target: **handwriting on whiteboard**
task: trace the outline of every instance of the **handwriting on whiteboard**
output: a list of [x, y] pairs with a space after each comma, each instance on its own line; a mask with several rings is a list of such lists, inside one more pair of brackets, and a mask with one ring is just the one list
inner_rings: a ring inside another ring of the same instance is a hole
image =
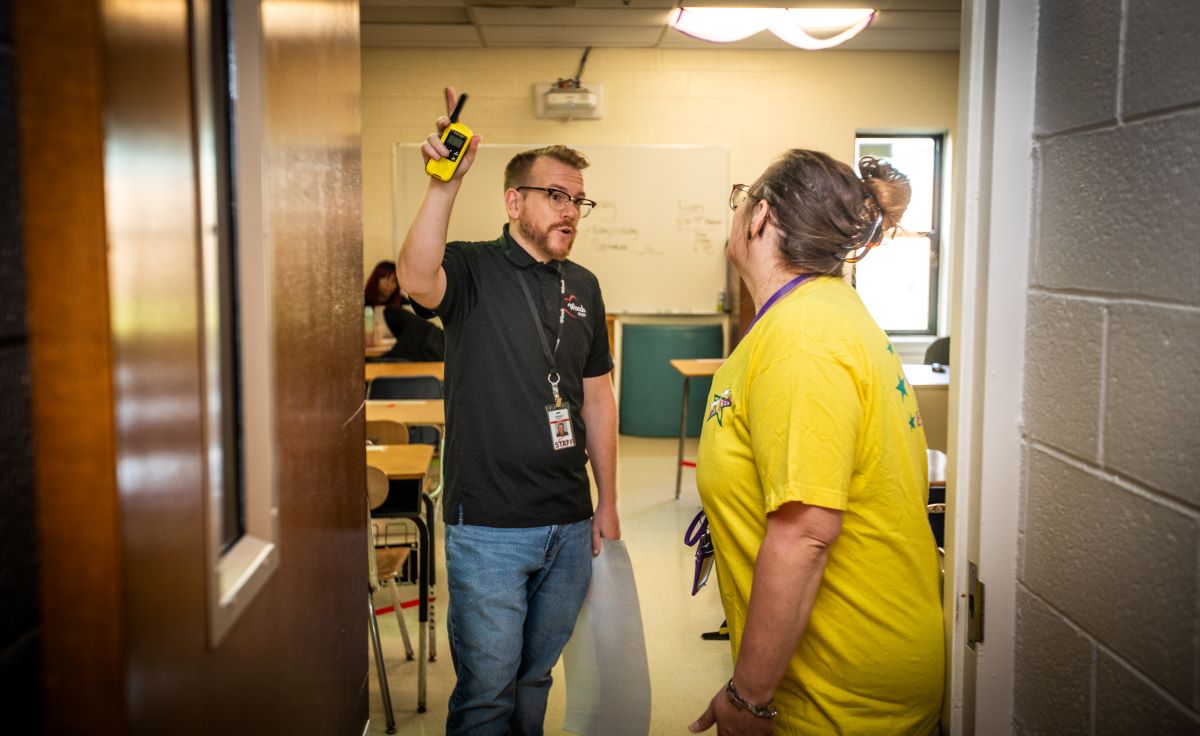
[[679, 199], [674, 220], [676, 236], [671, 243], [643, 242], [639, 228], [629, 225], [621, 225], [619, 212], [615, 202], [601, 202], [595, 213], [601, 217], [592, 217], [583, 227], [590, 248], [602, 251], [640, 256], [652, 256], [665, 255], [669, 248], [683, 246], [700, 253], [713, 254], [723, 248], [725, 238], [723, 218], [710, 216], [703, 204]]
[[721, 230], [723, 223], [722, 219], [709, 216], [703, 204], [680, 199], [677, 203], [676, 228], [683, 235], [690, 235], [692, 250], [709, 254], [713, 253], [718, 246], [717, 238], [723, 239], [724, 234]]

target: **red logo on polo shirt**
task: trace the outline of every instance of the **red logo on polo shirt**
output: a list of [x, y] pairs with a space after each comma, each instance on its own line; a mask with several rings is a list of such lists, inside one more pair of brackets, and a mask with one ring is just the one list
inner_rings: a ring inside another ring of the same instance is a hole
[[567, 313], [578, 318], [587, 318], [587, 311], [585, 307], [577, 302], [577, 297], [574, 294], [563, 297], [566, 304]]

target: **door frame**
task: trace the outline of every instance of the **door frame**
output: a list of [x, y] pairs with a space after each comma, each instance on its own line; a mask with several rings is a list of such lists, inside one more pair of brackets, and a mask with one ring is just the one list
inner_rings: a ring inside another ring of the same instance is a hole
[[[1018, 549], [1024, 470], [1022, 402], [1030, 244], [1034, 233], [1033, 206], [1037, 184], [1033, 140], [1037, 12], [1035, 2], [1002, 3], [998, 0], [963, 0], [960, 64], [957, 172], [954, 194], [956, 261], [951, 312], [953, 381], [950, 390], [947, 551], [945, 588], [948, 664], [948, 696], [943, 719], [951, 734], [1010, 734], [1012, 730]], [[968, 643], [968, 564], [978, 565], [978, 577], [985, 587], [984, 640], [973, 647]]]

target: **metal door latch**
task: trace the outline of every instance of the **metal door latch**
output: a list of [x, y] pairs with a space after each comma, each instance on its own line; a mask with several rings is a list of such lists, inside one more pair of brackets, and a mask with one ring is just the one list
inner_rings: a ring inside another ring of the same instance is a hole
[[973, 650], [977, 644], [984, 641], [984, 586], [978, 576], [978, 567], [976, 563], [968, 562], [968, 615], [967, 628], [968, 644]]

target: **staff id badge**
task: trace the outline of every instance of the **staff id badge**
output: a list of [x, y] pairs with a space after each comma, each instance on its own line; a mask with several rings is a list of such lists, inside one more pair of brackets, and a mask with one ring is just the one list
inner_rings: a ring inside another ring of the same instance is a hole
[[557, 451], [576, 446], [576, 441], [573, 433], [573, 429], [568, 406], [557, 408], [553, 405], [548, 405], [546, 408], [553, 449]]

